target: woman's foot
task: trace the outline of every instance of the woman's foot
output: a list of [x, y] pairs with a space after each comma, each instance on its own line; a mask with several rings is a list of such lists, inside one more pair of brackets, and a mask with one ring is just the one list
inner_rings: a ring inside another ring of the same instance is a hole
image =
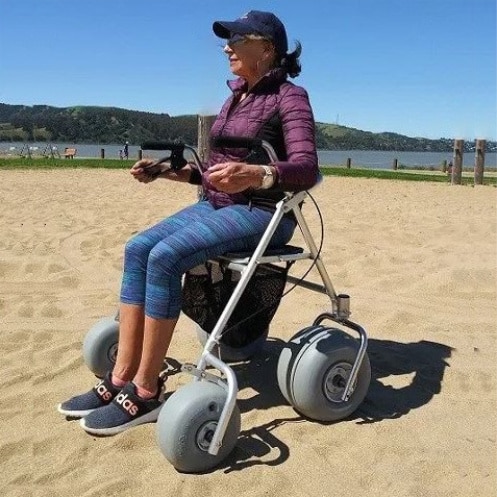
[[92, 434], [105, 436], [117, 434], [130, 428], [142, 424], [156, 421], [164, 401], [163, 383], [163, 379], [158, 379], [158, 389], [156, 395], [150, 399], [144, 399], [138, 396], [136, 386], [131, 381], [115, 396], [111, 403], [89, 414], [80, 421], [81, 427], [87, 432]]
[[108, 405], [118, 395], [121, 390], [121, 388], [114, 385], [111, 380], [111, 374], [107, 373], [105, 377], [98, 382], [91, 390], [83, 394], [74, 397], [58, 405], [58, 411], [67, 416], [75, 418], [80, 418], [88, 415], [97, 409]]

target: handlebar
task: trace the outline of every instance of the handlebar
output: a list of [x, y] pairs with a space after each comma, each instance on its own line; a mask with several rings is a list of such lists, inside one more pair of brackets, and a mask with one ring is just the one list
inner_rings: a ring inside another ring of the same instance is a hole
[[253, 150], [262, 146], [262, 139], [244, 137], [238, 136], [214, 136], [211, 141], [211, 145], [218, 148], [245, 148]]
[[[177, 171], [183, 168], [188, 163], [184, 156], [184, 151], [189, 150], [192, 154], [197, 167], [201, 169], [202, 165], [199, 156], [194, 148], [181, 142], [168, 142], [148, 141], [141, 145], [141, 150], [150, 150], [161, 151], [166, 150], [171, 152], [170, 156], [164, 157], [147, 167], [150, 171], [150, 176], [157, 176], [163, 172], [158, 166], [163, 163], [169, 162], [172, 170]], [[270, 160], [274, 162], [278, 160], [275, 150], [269, 142], [258, 138], [252, 138], [240, 136], [223, 136], [219, 135], [211, 138], [211, 146], [217, 148], [244, 148], [252, 151], [262, 148], [266, 153]]]
[[176, 171], [182, 169], [187, 164], [187, 160], [184, 157], [184, 152], [186, 145], [182, 143], [160, 142], [144, 142], [141, 147], [142, 150], [168, 150], [171, 152], [170, 156], [164, 157], [160, 159], [150, 166], [151, 171], [151, 175], [159, 175], [161, 171], [152, 172], [152, 169], [156, 166], [165, 162], [170, 162], [170, 168]]
[[166, 150], [172, 150], [170, 151], [177, 150], [183, 152], [184, 148], [185, 148], [185, 144], [176, 142], [168, 142], [150, 141], [142, 143], [141, 148], [143, 150], [157, 150], [161, 151]]
[[268, 142], [259, 138], [252, 138], [240, 136], [217, 136], [212, 138], [211, 143], [214, 147], [225, 148], [245, 148], [254, 151], [262, 148], [265, 152], [272, 163], [278, 161], [277, 155], [272, 145]]

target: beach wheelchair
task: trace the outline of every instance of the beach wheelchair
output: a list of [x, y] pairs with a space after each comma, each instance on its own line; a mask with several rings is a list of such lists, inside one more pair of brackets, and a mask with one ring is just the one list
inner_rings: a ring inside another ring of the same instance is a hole
[[[208, 263], [208, 271], [203, 267], [196, 268], [185, 275], [184, 288], [193, 283], [193, 294], [197, 294], [196, 277], [203, 282], [213, 277], [212, 267], [222, 276], [228, 271], [231, 286], [224, 286], [225, 299], [217, 315], [196, 320], [197, 335], [204, 348], [196, 364], [183, 364], [181, 370], [194, 378], [191, 382], [177, 389], [166, 401], [159, 415], [156, 427], [157, 440], [163, 454], [177, 470], [184, 472], [204, 472], [220, 464], [234, 449], [240, 432], [241, 418], [237, 402], [238, 385], [236, 375], [229, 363], [248, 359], [264, 346], [268, 333], [269, 323], [279, 303], [286, 282], [327, 295], [331, 308], [316, 317], [313, 323], [300, 329], [282, 348], [277, 365], [277, 383], [284, 398], [299, 413], [309, 419], [322, 422], [338, 421], [351, 415], [365, 399], [371, 379], [371, 369], [367, 351], [367, 335], [364, 328], [350, 320], [350, 296], [336, 293], [321, 258], [320, 252], [300, 209], [309, 192], [305, 192], [289, 193], [279, 202], [269, 225], [253, 253], [226, 254]], [[118, 349], [118, 316], [101, 319], [87, 334], [83, 344], [83, 356], [88, 368], [100, 377], [113, 367]], [[277, 294], [269, 306], [262, 306], [268, 311], [264, 320], [249, 321], [258, 311], [248, 310], [248, 340], [237, 340], [226, 341], [227, 331], [237, 330], [231, 317], [241, 312], [247, 314], [245, 293], [254, 279], [256, 283], [249, 293], [256, 296], [262, 281], [270, 281], [267, 294], [276, 280]], [[287, 246], [268, 250], [269, 241], [282, 217], [290, 211], [294, 215], [306, 247]], [[185, 150], [192, 154], [197, 167], [201, 168], [201, 162], [194, 148], [181, 144], [150, 143], [142, 145], [142, 149], [169, 150], [172, 154], [156, 163], [168, 161], [173, 169], [182, 167], [187, 163], [183, 155]], [[216, 146], [264, 150], [271, 161], [278, 161], [274, 150], [267, 142], [257, 139], [218, 137]], [[308, 281], [287, 274], [288, 265], [304, 260], [311, 261], [321, 276], [322, 284]], [[260, 328], [251, 334], [253, 327]]]

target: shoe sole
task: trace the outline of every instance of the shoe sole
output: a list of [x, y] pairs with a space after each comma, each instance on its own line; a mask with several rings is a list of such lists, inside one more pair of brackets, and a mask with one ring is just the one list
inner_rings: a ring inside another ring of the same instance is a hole
[[67, 410], [62, 408], [62, 404], [57, 405], [57, 411], [62, 414], [69, 417], [76, 418], [82, 418], [86, 416], [92, 412], [96, 410], [96, 408], [94, 409], [80, 410]]
[[97, 428], [86, 426], [84, 416], [80, 421], [80, 426], [88, 433], [96, 435], [108, 436], [117, 434], [127, 430], [127, 429], [143, 424], [157, 421], [158, 416], [163, 404], [157, 408], [144, 415], [125, 424], [113, 427], [103, 428]]

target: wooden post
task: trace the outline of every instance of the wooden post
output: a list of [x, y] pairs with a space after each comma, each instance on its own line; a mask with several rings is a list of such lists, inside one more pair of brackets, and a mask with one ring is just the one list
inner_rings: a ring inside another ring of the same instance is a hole
[[475, 154], [474, 177], [474, 185], [483, 185], [484, 170], [485, 156], [486, 140], [482, 139], [476, 139]]
[[398, 160], [396, 157], [393, 161], [393, 169], [396, 170], [398, 169]]
[[451, 179], [451, 185], [460, 185], [462, 181], [462, 170], [464, 147], [464, 139], [455, 139], [454, 143], [453, 158], [453, 163]]
[[138, 160], [142, 160], [143, 156], [143, 151], [140, 147], [140, 149], [138, 149]]
[[347, 158], [346, 166], [349, 170], [351, 168], [351, 164], [352, 160], [351, 158]]
[[[211, 129], [216, 117], [215, 115], [198, 115], [198, 142], [197, 149], [200, 160], [204, 165], [207, 161], [209, 156], [210, 148], [210, 133]], [[203, 198], [203, 190], [201, 186], [198, 186], [197, 192], [197, 196], [199, 200]]]
[[213, 124], [216, 116], [212, 116], [198, 115], [198, 153], [200, 158], [203, 163], [207, 161], [210, 149], [210, 131]]
[[105, 159], [105, 150], [106, 149], [102, 148], [100, 150], [100, 157], [101, 159]]
[[442, 163], [442, 172], [445, 173], [447, 172], [447, 160], [443, 160]]

